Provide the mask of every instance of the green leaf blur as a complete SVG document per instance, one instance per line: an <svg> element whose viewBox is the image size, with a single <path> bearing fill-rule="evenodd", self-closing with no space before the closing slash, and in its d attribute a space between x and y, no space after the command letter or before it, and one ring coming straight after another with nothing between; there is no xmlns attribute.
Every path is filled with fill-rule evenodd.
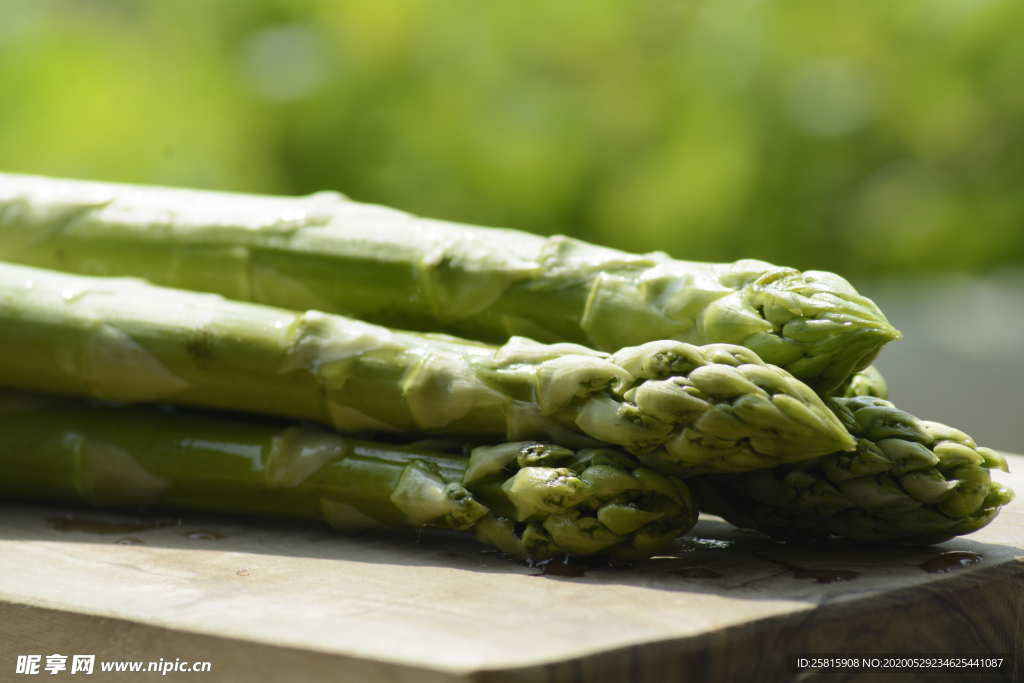
<svg viewBox="0 0 1024 683"><path fill-rule="evenodd" d="M1024 4L1010 0L911 0L895 3L727 0L702 2L576 0L491 3L464 0L338 1L8 0L0 4L0 169L17 172L276 193L303 193L328 188L435 217L576 236L633 251L664 250L679 258L721 261L751 256L798 267L836 270L846 275L989 269L1024 261Z"/></svg>

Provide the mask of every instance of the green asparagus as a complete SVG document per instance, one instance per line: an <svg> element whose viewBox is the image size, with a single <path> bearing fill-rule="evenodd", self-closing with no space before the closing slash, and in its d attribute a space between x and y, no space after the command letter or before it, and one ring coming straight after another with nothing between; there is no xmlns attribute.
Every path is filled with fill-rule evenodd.
<svg viewBox="0 0 1024 683"><path fill-rule="evenodd" d="M699 477L689 481L702 510L720 515L737 526L753 528L784 538L806 538L832 535L862 541L897 541L918 544L931 544L974 531L988 524L1013 497L1012 491L990 478L990 469L1007 470L1005 458L990 449L979 446L964 432L935 422L919 420L885 400L870 396L834 399L835 409L858 440L856 452L832 454L795 465L736 475Z"/></svg>
<svg viewBox="0 0 1024 683"><path fill-rule="evenodd" d="M345 532L384 526L430 526L473 532L477 538L513 555L539 560L561 555L607 554L624 558L648 557L694 526L697 512L684 482L651 471L623 452L611 449L568 450L563 447L533 442L478 446L467 457L432 451L422 446L358 441L311 426L259 422L157 407L101 406L84 401L12 392L0 393L0 498L85 503L104 508L194 510L323 520Z"/></svg>
<svg viewBox="0 0 1024 683"><path fill-rule="evenodd" d="M680 473L742 471L820 455L855 445L843 426L810 388L743 347L718 344L701 347L667 340L623 349L611 355L570 344L544 345L518 337L499 348L440 335L406 333L314 311L303 313L227 300L217 295L164 288L136 280L79 276L2 263L0 273L0 386L136 402L165 402L278 415L322 422L344 431L459 434L510 440L548 440L570 446L619 445L653 464L677 465Z"/></svg>
<svg viewBox="0 0 1024 683"><path fill-rule="evenodd" d="M889 399L888 385L884 377L878 369L872 365L852 376L839 393L839 395L847 397L868 396L884 399Z"/></svg>
<svg viewBox="0 0 1024 683"><path fill-rule="evenodd" d="M559 236L545 238L511 230L473 227L415 217L396 210L349 201L334 192L289 198L142 187L0 174L0 260L85 274L138 276L163 285L219 293L227 297L298 310L315 309L407 329L446 332L497 343L519 335L550 343L568 341L607 351L667 338L694 344L731 343L745 346L823 393L833 391L875 357L882 344L900 337L876 305L835 274L817 271L801 272L755 260L713 264L673 260L663 253L633 255Z"/></svg>

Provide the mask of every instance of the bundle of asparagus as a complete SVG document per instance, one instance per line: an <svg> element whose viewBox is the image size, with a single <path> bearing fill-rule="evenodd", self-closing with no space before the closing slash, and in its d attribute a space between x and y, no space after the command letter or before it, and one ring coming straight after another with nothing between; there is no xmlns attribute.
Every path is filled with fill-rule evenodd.
<svg viewBox="0 0 1024 683"><path fill-rule="evenodd" d="M0 387L79 396L79 400L10 393L0 407L0 457L17 476L0 485L0 495L109 505L185 507L318 518L343 527L374 524L431 525L465 530L509 553L535 559L566 553L636 557L655 552L695 523L695 510L682 476L692 483L704 508L778 536L841 535L860 539L929 542L983 527L1011 497L987 473L1005 462L958 431L915 420L885 401L884 379L868 365L884 343L899 336L876 306L835 274L779 268L756 260L718 265L680 262L661 254L630 255L570 240L430 221L327 194L291 199L160 189L0 175L0 258L24 265L0 265ZM131 403L157 402L256 413L322 423L336 431L294 423L262 423L164 408L97 405L87 397ZM459 454L371 441L384 433L409 440L432 434L462 441ZM142 276L178 290L110 275ZM391 329L337 314L418 330Z"/></svg>
<svg viewBox="0 0 1024 683"><path fill-rule="evenodd" d="M499 348L446 336L402 332L313 311L304 313L226 300L219 296L159 287L135 280L79 276L7 264L0 265L0 327L6 330L0 362L0 373L6 386L126 401L163 401L321 421L339 430L464 435L496 439L552 439L571 445L615 445L686 474L739 471L812 457L855 446L845 428L810 388L743 347L721 344L698 347L680 342L654 342L608 354L572 344L544 345L518 337Z"/></svg>

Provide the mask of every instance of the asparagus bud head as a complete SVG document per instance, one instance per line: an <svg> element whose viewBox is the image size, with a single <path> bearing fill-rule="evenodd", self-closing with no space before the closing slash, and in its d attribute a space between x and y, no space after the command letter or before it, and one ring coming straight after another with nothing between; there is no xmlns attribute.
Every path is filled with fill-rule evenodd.
<svg viewBox="0 0 1024 683"><path fill-rule="evenodd" d="M833 408L857 439L855 451L830 455L794 465L735 475L703 477L690 481L704 510L718 514L740 526L756 528L779 537L837 536L864 541L893 541L929 545L985 527L1013 497L1013 492L990 477L991 469L1006 470L1006 460L993 450L980 446L964 432L939 423L920 420L878 397L833 398Z"/></svg>
<svg viewBox="0 0 1024 683"><path fill-rule="evenodd" d="M727 344L711 344L700 347L682 342L659 341L622 349L607 359L626 376L607 373L607 388L577 403L574 422L583 433L607 443L618 445L656 465L686 475L714 472L743 471L821 455L836 450L852 450L856 444L847 430L813 390L780 368L767 364L748 348Z"/></svg>
<svg viewBox="0 0 1024 683"><path fill-rule="evenodd" d="M834 391L850 377L870 364L884 344L901 338L901 334L892 325L874 302L858 293L845 279L833 273L822 271L798 271L779 267L765 272L742 289L744 303L748 310L756 311L770 326L770 334L757 333L736 342L752 348L766 361L783 367L823 393Z"/></svg>
<svg viewBox="0 0 1024 683"><path fill-rule="evenodd" d="M622 558L647 557L690 529L696 521L697 511L687 487L681 480L654 472L627 454L615 449L599 448L574 451L532 441L479 447L472 450L463 483L493 511L476 525L477 537L509 553L538 560L566 554L607 554Z"/></svg>

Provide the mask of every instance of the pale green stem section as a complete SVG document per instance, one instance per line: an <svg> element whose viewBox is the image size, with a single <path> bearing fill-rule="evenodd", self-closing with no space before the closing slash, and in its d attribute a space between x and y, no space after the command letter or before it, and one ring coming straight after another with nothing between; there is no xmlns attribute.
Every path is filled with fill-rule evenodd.
<svg viewBox="0 0 1024 683"><path fill-rule="evenodd" d="M539 560L565 554L609 554L625 558L648 557L690 529L696 520L696 509L683 481L655 473L621 451L601 449L570 450L533 441L467 448L469 456L440 452L422 444L401 445L357 440L308 426L228 418L166 408L107 406L50 396L0 392L0 499L81 502L104 508L219 511L234 514L320 519L346 532L385 526L431 526L466 531L510 554Z"/></svg>
<svg viewBox="0 0 1024 683"><path fill-rule="evenodd" d="M663 253L629 254L561 236L546 238L512 230L474 227L416 217L397 210L354 202L332 192L289 198L144 187L0 174L0 260L87 274L141 276L159 284L222 294L228 297L299 310L315 309L409 329L442 331L499 343L511 336L525 336L544 342L569 341L608 351L664 338L696 344L731 343L745 346L826 394L871 362L883 344L900 337L876 305L835 274L819 271L802 272L751 259L721 265L674 260Z"/></svg>

